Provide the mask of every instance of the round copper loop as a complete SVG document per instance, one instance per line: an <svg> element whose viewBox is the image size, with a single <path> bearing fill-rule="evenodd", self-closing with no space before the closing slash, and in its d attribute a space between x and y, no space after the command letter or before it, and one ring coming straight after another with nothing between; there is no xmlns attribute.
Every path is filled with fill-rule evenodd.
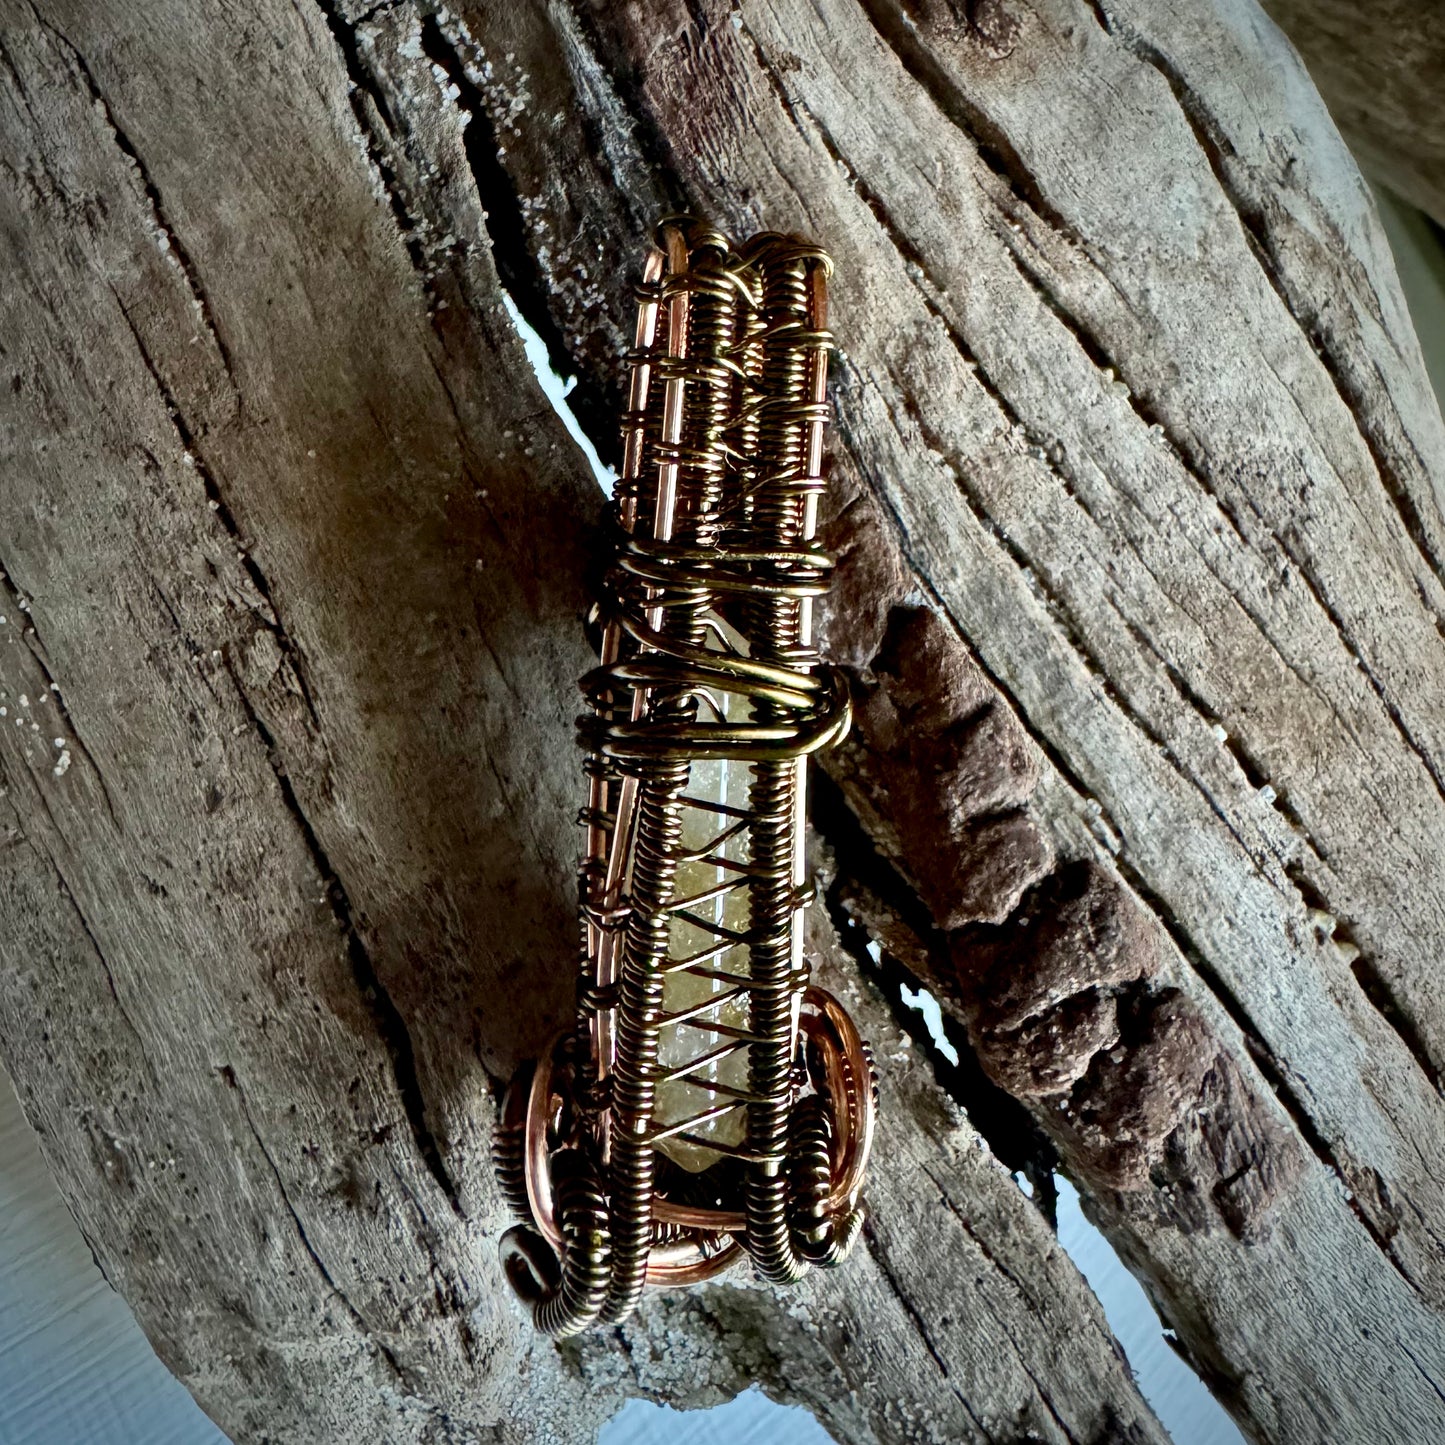
<svg viewBox="0 0 1445 1445"><path fill-rule="evenodd" d="M555 1040L538 1059L528 1096L524 1148L524 1168L527 1197L534 1221L545 1238L560 1252L563 1246L563 1238L555 1216L551 1186L547 1141L548 1122L551 1114L551 1081Z"/></svg>
<svg viewBox="0 0 1445 1445"><path fill-rule="evenodd" d="M743 1247L735 1238L715 1254L703 1256L690 1263L654 1265L650 1260L647 1271L647 1283L663 1288L682 1287L711 1279L733 1265L743 1254Z"/></svg>
<svg viewBox="0 0 1445 1445"><path fill-rule="evenodd" d="M812 1017L826 1022L833 1036L810 1027L807 1032L820 1044L839 1131L839 1169L824 1206L828 1213L839 1213L852 1209L861 1190L871 1146L875 1114L869 1065L860 1035L846 1009L830 994L818 986L809 986L804 993L804 1002L817 1010ZM840 1094L845 1107L837 1111Z"/></svg>

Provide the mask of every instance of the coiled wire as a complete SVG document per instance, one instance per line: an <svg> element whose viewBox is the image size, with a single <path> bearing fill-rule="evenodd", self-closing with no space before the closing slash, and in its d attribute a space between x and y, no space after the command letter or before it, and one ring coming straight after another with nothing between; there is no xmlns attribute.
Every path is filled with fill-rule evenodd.
<svg viewBox="0 0 1445 1445"><path fill-rule="evenodd" d="M581 681L591 712L578 723L589 778L588 851L580 869L582 950L577 1023L557 1086L565 1095L563 1138L554 1138L553 1096L544 1089L547 1117L521 1127L505 1107L493 1153L503 1197L526 1220L543 1194L526 1186L529 1167L548 1169L553 1218L509 1235L508 1273L531 1300L538 1326L559 1336L628 1316L648 1283L702 1279L743 1247L764 1279L784 1283L844 1257L863 1219L854 1197L837 1202L838 1118L822 1084L810 1084L799 1045L798 1011L809 972L800 952L802 760L847 731L848 695L840 674L821 666L809 638L812 600L825 592L832 563L813 537L824 359L831 344L818 305L829 259L801 239L765 232L737 250L711 228L684 219L665 222L641 284L630 402L623 418L624 466L609 510L612 558L604 583L602 663ZM741 933L676 896L683 857L714 865L725 878L708 896L746 898L748 923ZM751 765L746 817L687 794L692 764L710 758ZM681 1077L716 1101L679 1124L657 1123L658 1089ZM701 1066L660 1064L660 1032L667 1027L696 1029L715 1041ZM657 1151L669 1138L710 1150L720 1161L692 1182ZM712 981L703 1005L666 1012L664 979L679 971ZM706 848L686 854L682 842L684 808L706 809L720 831ZM715 942L684 959L669 957L671 928L678 918ZM699 1130L736 1110L744 1117L740 1144ZM721 1083L723 1060L746 1049L746 1088ZM867 1108L870 1132L873 1091L849 1086L848 1109ZM745 860L724 859L723 842L745 829ZM747 973L720 964L737 945L746 945ZM552 1266L538 1252L548 1228L562 1259ZM727 1025L715 1009L746 1007L746 1026Z"/></svg>

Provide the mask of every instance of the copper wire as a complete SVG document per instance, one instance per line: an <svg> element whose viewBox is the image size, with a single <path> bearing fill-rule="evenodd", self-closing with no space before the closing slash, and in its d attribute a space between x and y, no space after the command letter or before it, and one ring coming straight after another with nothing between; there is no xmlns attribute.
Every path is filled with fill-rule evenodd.
<svg viewBox="0 0 1445 1445"><path fill-rule="evenodd" d="M503 1198L523 1220L503 1239L503 1264L541 1329L560 1337L631 1314L647 1286L678 1286L712 1278L747 1253L761 1277L780 1283L842 1260L856 1239L877 1094L870 1053L840 1003L809 983L802 928L807 892L803 852L807 756L843 736L849 721L847 685L813 650L812 611L833 566L815 538L826 408L828 256L802 238L763 232L739 247L697 220L665 220L643 267L623 429L623 465L610 509L613 561L606 578L599 666L581 680L591 710L578 726L587 757L586 850L579 874L581 951L576 1025L507 1092L493 1146ZM746 807L690 794L694 765L712 759L749 769ZM681 1086L710 1100L682 1119L657 1118L659 1090ZM667 978L684 973L710 984L699 1002L667 1009ZM717 882L687 897L678 882L684 862L715 869ZM684 1063L662 1063L663 1030L699 1040ZM704 846L684 847L684 811L690 810L715 830ZM692 1177L664 1153L682 1146L714 1161ZM746 1059L745 1085L722 1078L733 1057ZM678 953L672 940L678 924L699 946Z"/></svg>

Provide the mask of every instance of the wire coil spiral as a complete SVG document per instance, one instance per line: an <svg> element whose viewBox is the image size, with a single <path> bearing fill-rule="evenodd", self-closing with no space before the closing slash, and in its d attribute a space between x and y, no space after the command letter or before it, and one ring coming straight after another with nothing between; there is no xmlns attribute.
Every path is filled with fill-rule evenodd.
<svg viewBox="0 0 1445 1445"><path fill-rule="evenodd" d="M600 664L580 682L591 711L579 723L589 795L579 817L588 839L579 875L581 949L576 1026L510 1086L494 1138L493 1161L504 1200L523 1221L503 1238L503 1266L542 1330L559 1337L628 1317L647 1288L707 1280L747 1254L762 1278L783 1283L845 1259L862 1225L861 1195L877 1099L871 1053L839 1003L811 984L803 947L806 758L840 738L850 723L846 686L812 649L812 603L826 591L832 563L815 538L826 405L828 256L802 238L762 232L738 248L703 223L680 217L663 222L643 268L623 430L624 462L608 512L611 552L603 589Z"/></svg>

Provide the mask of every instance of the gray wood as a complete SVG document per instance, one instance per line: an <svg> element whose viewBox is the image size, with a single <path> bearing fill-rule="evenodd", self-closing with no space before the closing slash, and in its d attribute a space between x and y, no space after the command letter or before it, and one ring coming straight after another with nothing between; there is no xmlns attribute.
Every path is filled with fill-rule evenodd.
<svg viewBox="0 0 1445 1445"><path fill-rule="evenodd" d="M408 108L348 82L357 52L339 20L277 7L245 24L160 6L8 12L5 25L7 486L3 494L5 867L0 1035L31 1120L91 1246L169 1365L237 1440L587 1440L629 1394L705 1402L757 1379L813 1406L842 1439L966 1438L1027 1429L1051 1440L1162 1437L1135 1391L1094 1301L1042 1222L907 1053L876 999L857 1003L887 1057L885 1091L897 1135L877 1178L878 1224L850 1271L783 1301L741 1286L654 1305L628 1331L559 1352L536 1339L502 1282L494 1250L506 1222L488 1176L494 1086L559 1023L568 1004L579 769L570 733L581 669L582 542L602 500L532 378L502 302L456 112L415 46L389 53ZM940 1265L969 1289L949 1318L916 1307ZM629 305L621 272L606 296L619 319Z"/></svg>
<svg viewBox="0 0 1445 1445"><path fill-rule="evenodd" d="M839 1439L1161 1440L1084 1284L988 1146L979 1093L951 1102L850 961L828 965L883 1055L885 1133L864 1244L845 1269L781 1298L739 1283L656 1301L626 1330L557 1349L532 1339L500 1279L486 1143L498 1082L566 1015L578 773L571 740L586 534L601 500L524 363L498 280L580 379L575 406L604 450L612 446L629 277L657 215L690 204L732 229L804 227L838 257L834 540L848 563L828 639L858 682L859 733L833 772L861 825L825 820L835 919L863 918L963 1019L984 1068L1030 1108L1199 1367L1255 1439L1431 1441L1445 1432L1440 1092L1445 706L1445 436L1369 199L1299 64L1252 4L971 6L568 7L255 6L243 17L152 3L3 8L6 488L0 494L0 706L8 848L0 875L0 1046L81 1228L168 1364L235 1439L585 1439L630 1393L701 1404L752 1380L812 1408Z"/></svg>
<svg viewBox="0 0 1445 1445"><path fill-rule="evenodd" d="M1439 0L1369 0L1365 5L1336 0L1267 0L1265 8L1297 47L1341 131L1364 170L1437 221L1445 225L1445 109L1440 99L1445 83L1445 5Z"/></svg>

